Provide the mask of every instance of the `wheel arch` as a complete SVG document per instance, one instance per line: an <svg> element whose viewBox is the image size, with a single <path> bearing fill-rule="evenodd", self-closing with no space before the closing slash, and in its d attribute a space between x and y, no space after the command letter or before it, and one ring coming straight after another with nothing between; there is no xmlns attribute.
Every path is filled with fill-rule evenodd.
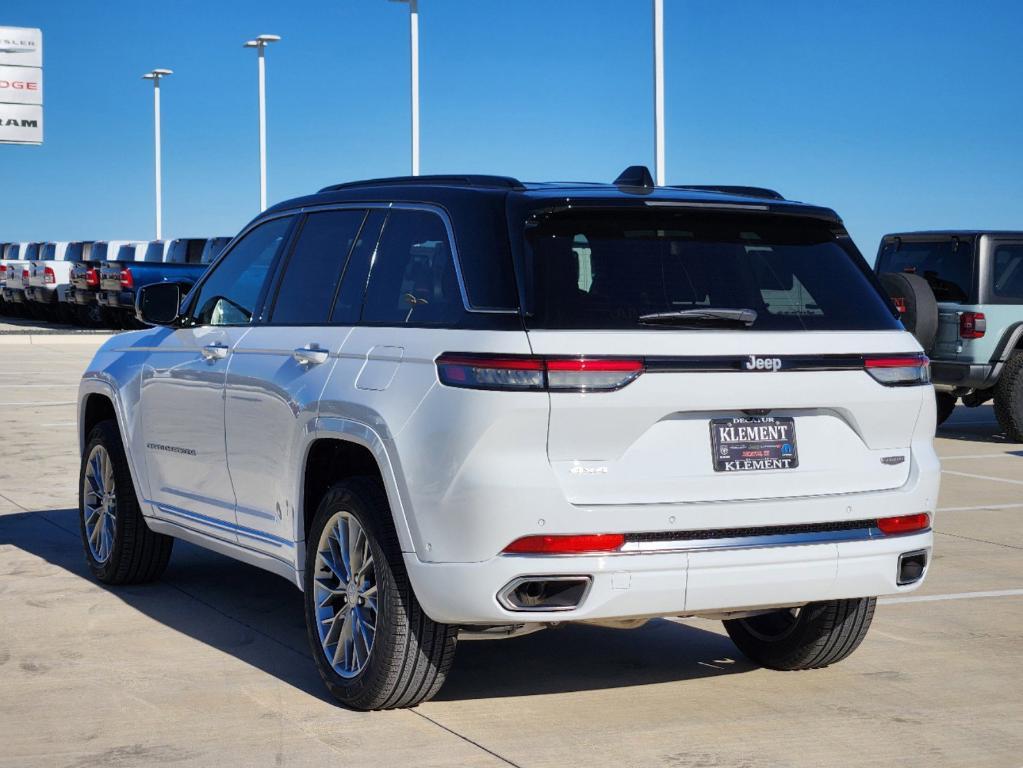
<svg viewBox="0 0 1023 768"><path fill-rule="evenodd" d="M997 362L1006 362L1015 350L1023 350L1023 320L1009 325L1003 333L1001 338L992 357L992 361Z"/></svg>
<svg viewBox="0 0 1023 768"><path fill-rule="evenodd" d="M415 552L415 545L407 514L407 492L399 483L400 472L396 471L397 460L379 432L367 424L344 418L318 418L312 424L308 432L301 470L298 479L299 513L296 517L295 541L305 541L307 530L323 495L332 484L347 477L370 476L379 479L388 499L392 519L402 552Z"/></svg>

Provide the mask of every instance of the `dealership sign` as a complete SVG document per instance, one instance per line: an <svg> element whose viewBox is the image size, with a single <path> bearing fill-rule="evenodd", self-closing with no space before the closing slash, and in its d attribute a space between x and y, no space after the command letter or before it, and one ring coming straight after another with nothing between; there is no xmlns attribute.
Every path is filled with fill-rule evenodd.
<svg viewBox="0 0 1023 768"><path fill-rule="evenodd" d="M32 28L0 27L0 143L41 144L43 139L42 30Z"/></svg>

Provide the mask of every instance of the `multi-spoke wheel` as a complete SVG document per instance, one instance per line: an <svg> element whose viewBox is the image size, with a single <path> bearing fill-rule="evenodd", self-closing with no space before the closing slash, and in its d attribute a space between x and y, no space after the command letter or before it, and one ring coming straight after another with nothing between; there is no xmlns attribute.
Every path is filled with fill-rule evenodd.
<svg viewBox="0 0 1023 768"><path fill-rule="evenodd" d="M94 559L101 564L108 560L112 552L116 522L116 486L112 462L106 448L101 444L96 444L86 459L84 497L84 521L86 542Z"/></svg>
<svg viewBox="0 0 1023 768"><path fill-rule="evenodd" d="M371 655L376 632L378 587L373 557L366 532L352 514L341 510L332 516L320 536L314 580L314 597L316 604L317 626L323 652L334 670L342 677L351 678L363 670Z"/></svg>
<svg viewBox="0 0 1023 768"><path fill-rule="evenodd" d="M169 559L173 542L171 537L152 532L146 524L139 509L127 462L116 423L112 419L98 423L91 431L82 458L79 489L80 527L86 559L93 574L101 581L112 584L136 583L155 579L162 573Z"/></svg>
<svg viewBox="0 0 1023 768"><path fill-rule="evenodd" d="M353 478L333 485L324 495L307 533L307 554L304 578L307 629L315 663L330 693L342 703L355 709L380 709L413 706L432 697L441 686L453 660L457 632L454 627L434 622L424 614L410 585L384 493L378 482L368 478Z"/></svg>
<svg viewBox="0 0 1023 768"><path fill-rule="evenodd" d="M862 598L812 603L798 608L784 609L746 618L727 620L723 623L728 633L743 654L761 666L781 670L810 669L824 667L846 658L860 645L872 621L876 598Z"/></svg>

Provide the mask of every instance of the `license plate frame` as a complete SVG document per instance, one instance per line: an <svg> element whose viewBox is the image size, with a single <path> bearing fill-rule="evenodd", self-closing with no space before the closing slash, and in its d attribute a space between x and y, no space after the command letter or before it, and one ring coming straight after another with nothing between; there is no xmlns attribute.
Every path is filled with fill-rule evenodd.
<svg viewBox="0 0 1023 768"><path fill-rule="evenodd" d="M738 472L783 471L797 468L799 464L798 448L794 417L754 416L732 417L712 418L709 423L713 468L715 472Z"/></svg>

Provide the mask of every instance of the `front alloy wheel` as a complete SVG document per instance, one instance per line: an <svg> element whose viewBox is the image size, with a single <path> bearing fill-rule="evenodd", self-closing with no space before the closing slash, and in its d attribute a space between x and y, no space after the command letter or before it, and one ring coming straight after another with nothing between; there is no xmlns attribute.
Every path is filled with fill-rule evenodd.
<svg viewBox="0 0 1023 768"><path fill-rule="evenodd" d="M368 662L373 649L377 620L377 576L369 540L358 520L347 511L339 511L330 518L320 536L315 567L314 595L318 634L323 652L332 669L343 678L353 678L361 672Z"/></svg>
<svg viewBox="0 0 1023 768"><path fill-rule="evenodd" d="M113 548L117 524L116 485L112 460L104 445L96 444L92 449L86 460L83 484L83 512L86 542L92 556L98 564L105 564L110 558Z"/></svg>

